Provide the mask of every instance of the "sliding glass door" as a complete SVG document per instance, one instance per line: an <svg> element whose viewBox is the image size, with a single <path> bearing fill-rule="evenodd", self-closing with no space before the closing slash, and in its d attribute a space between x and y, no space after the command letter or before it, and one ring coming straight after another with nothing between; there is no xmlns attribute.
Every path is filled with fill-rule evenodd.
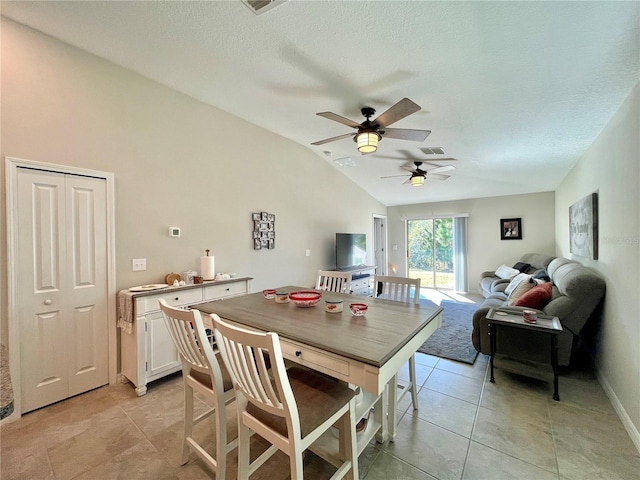
<svg viewBox="0 0 640 480"><path fill-rule="evenodd" d="M421 278L421 286L442 289L455 289L454 266L454 239L453 218L435 218L431 219L407 220L408 262L408 276L414 278Z"/></svg>

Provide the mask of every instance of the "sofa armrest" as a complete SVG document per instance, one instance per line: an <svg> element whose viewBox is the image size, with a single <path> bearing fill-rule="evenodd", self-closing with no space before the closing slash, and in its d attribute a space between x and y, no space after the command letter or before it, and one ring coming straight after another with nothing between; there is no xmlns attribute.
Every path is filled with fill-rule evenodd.
<svg viewBox="0 0 640 480"><path fill-rule="evenodd" d="M493 282L491 288L492 292L498 292L502 293L504 292L511 281L510 279L498 279Z"/></svg>
<svg viewBox="0 0 640 480"><path fill-rule="evenodd" d="M484 271L486 272L482 272L480 276L481 280L482 278L491 277L495 277L495 271Z"/></svg>

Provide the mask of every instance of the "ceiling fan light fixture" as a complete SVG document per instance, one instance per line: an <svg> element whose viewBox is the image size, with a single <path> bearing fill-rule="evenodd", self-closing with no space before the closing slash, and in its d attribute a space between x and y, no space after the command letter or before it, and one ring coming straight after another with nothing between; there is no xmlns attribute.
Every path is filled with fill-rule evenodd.
<svg viewBox="0 0 640 480"><path fill-rule="evenodd" d="M378 146L378 143L381 138L377 132L362 132L357 134L355 138L357 145L358 150L362 153L372 153L376 151Z"/></svg>
<svg viewBox="0 0 640 480"><path fill-rule="evenodd" d="M417 187L424 185L425 181L425 177L421 175L417 174L415 174L411 176L410 181L412 186Z"/></svg>

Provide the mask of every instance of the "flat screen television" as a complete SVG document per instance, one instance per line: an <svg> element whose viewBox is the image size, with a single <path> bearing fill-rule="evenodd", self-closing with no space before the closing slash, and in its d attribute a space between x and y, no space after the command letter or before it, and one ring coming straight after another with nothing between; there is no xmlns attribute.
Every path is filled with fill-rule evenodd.
<svg viewBox="0 0 640 480"><path fill-rule="evenodd" d="M365 265L367 248L366 243L366 234L352 233L336 233L336 269L346 269Z"/></svg>

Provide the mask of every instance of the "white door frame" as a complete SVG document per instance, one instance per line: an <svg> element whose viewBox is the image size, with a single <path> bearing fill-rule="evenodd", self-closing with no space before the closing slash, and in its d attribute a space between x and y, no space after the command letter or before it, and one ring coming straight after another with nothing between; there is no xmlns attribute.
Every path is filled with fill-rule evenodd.
<svg viewBox="0 0 640 480"><path fill-rule="evenodd" d="M15 420L21 416L21 391L20 360L21 356L18 318L17 311L17 275L16 271L17 259L16 253L17 237L17 223L18 167L42 170L63 174L72 174L104 179L106 183L107 257L107 282L108 348L109 354L108 367L110 384L116 383L117 375L116 287L115 248L115 205L114 174L112 173L9 157L5 157L6 190L7 200L7 224L8 312L9 360L14 393L14 413L5 420Z"/></svg>
<svg viewBox="0 0 640 480"><path fill-rule="evenodd" d="M376 224L381 221L382 223L382 247L384 248L383 255L383 265L376 265L376 275L388 275L388 250L387 245L388 241L387 234L387 216L383 214L374 214L372 216L373 248L374 259L376 259L376 251L379 246L376 242L377 236L377 231Z"/></svg>

